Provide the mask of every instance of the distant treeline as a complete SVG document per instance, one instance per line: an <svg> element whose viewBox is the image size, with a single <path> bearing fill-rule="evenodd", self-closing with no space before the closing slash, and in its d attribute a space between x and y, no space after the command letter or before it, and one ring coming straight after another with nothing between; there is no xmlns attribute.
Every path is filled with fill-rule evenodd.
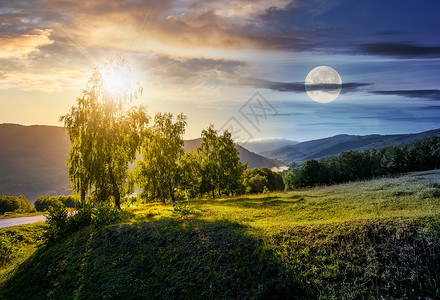
<svg viewBox="0 0 440 300"><path fill-rule="evenodd" d="M397 146L391 146L379 149L365 150L361 152L352 150L343 152L338 156L329 157L318 160L310 159L300 166L294 163L290 165L288 170L283 173L283 177L286 190L291 190L295 188L339 183L351 181L362 180L383 176L407 172L419 171L440 168L440 137L431 137L420 140L417 140L409 144Z"/></svg>
<svg viewBox="0 0 440 300"><path fill-rule="evenodd" d="M63 206L71 208L75 208L75 200L73 196L44 196L35 200L34 205L36 210L40 212L47 211L50 206Z"/></svg>
<svg viewBox="0 0 440 300"><path fill-rule="evenodd" d="M40 212L48 211L49 207L62 206L71 208L75 208L75 200L73 196L44 196L37 199L34 203L34 208L28 199L26 199L24 195L18 196L20 197L12 196L0 195L0 214L3 214L7 212L20 213L28 213L37 211Z"/></svg>
<svg viewBox="0 0 440 300"><path fill-rule="evenodd" d="M26 213L35 211L35 210L31 205L31 204L22 194L18 197L14 196L6 196L2 194L1 196L0 194L0 214L5 214L3 213L7 212Z"/></svg>

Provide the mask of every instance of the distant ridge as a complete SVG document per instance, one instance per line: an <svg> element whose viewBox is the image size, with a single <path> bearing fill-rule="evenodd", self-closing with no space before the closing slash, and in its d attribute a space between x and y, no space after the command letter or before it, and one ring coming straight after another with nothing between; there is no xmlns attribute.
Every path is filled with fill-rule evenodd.
<svg viewBox="0 0 440 300"><path fill-rule="evenodd" d="M295 145L287 146L272 150L263 152L262 155L271 158L280 160L287 164L288 164L294 161L300 163L304 162L310 159L317 159L333 155L337 155L343 151L354 150L359 150L377 148L381 148L389 146L408 144L418 139L422 139L426 137L440 136L440 128L419 133L409 134L383 135L374 134L362 136L342 134L327 138L320 139L299 143Z"/></svg>
<svg viewBox="0 0 440 300"><path fill-rule="evenodd" d="M286 139L263 139L261 140L255 140L249 141L244 144L240 144L240 145L253 152L257 154L259 154L276 149L288 146L292 146L298 144L299 142Z"/></svg>
<svg viewBox="0 0 440 300"><path fill-rule="evenodd" d="M248 168L254 168L267 167L270 168L282 166L282 162L272 159L263 156L252 152L240 145L236 144L237 149L240 155L240 161L244 163L248 161ZM184 150L187 151L191 149L195 149L200 146L202 139L198 138L199 139L186 140L184 146Z"/></svg>
<svg viewBox="0 0 440 300"><path fill-rule="evenodd" d="M18 196L22 194L32 202L37 198L44 195L69 195L71 191L66 163L67 159L66 155L70 148L70 143L66 131L62 127L34 125L36 126L25 126L13 124L0 124L0 194Z"/></svg>

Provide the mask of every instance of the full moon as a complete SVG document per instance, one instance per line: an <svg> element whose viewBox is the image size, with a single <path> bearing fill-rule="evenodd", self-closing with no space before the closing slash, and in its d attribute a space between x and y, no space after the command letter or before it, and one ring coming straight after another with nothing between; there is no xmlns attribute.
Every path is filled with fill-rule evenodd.
<svg viewBox="0 0 440 300"><path fill-rule="evenodd" d="M330 67L326 66L318 66L310 71L307 76L305 80L305 88L308 95L311 99L317 102L322 103L327 103L332 101L336 99L339 95L341 91L342 85L342 81L337 71Z"/></svg>

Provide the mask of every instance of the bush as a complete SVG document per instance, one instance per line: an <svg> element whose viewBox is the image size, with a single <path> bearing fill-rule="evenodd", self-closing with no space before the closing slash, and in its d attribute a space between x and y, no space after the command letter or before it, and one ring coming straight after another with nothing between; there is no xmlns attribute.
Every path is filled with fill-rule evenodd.
<svg viewBox="0 0 440 300"><path fill-rule="evenodd" d="M173 208L177 215L176 219L179 220L183 220L187 218L190 215L194 214L194 211L189 207L189 203L182 203L176 202L178 203L173 203Z"/></svg>
<svg viewBox="0 0 440 300"><path fill-rule="evenodd" d="M71 208L75 208L75 200L73 196L59 196L54 198L58 198L59 201L63 203L66 207Z"/></svg>
<svg viewBox="0 0 440 300"><path fill-rule="evenodd" d="M265 186L267 191L271 191L284 190L284 184L283 179L281 174L273 171L265 167L260 168L256 168L247 170L244 173L244 182L246 193L263 193Z"/></svg>
<svg viewBox="0 0 440 300"><path fill-rule="evenodd" d="M82 228L90 225L92 221L93 207L89 204L85 204L80 206L75 213L69 217L69 230L73 232Z"/></svg>
<svg viewBox="0 0 440 300"><path fill-rule="evenodd" d="M12 196L10 196L0 195L0 214L3 214L7 212L16 212L21 213L32 212L33 209L30 202L22 195L18 197Z"/></svg>
<svg viewBox="0 0 440 300"><path fill-rule="evenodd" d="M61 205L48 206L48 214L46 214L46 223L47 225L43 234L43 236L48 242L52 242L56 240L65 236L70 230L68 222L68 211L64 205L60 204Z"/></svg>
<svg viewBox="0 0 440 300"><path fill-rule="evenodd" d="M108 205L100 205L95 208L88 204L84 204L79 207L77 211L69 216L67 209L63 204L58 204L53 206L49 206L46 223L46 228L43 236L49 244L64 237L71 233L79 230L90 225L99 228L119 222L122 218L122 215L120 211Z"/></svg>
<svg viewBox="0 0 440 300"><path fill-rule="evenodd" d="M121 216L120 211L114 208L109 205L99 205L94 211L92 217L92 224L97 227L101 227L119 222L121 218Z"/></svg>
<svg viewBox="0 0 440 300"><path fill-rule="evenodd" d="M49 207L62 206L66 207L65 206L62 201L59 200L58 197L54 197L44 196L35 200L34 205L36 210L40 212L47 211L48 211Z"/></svg>

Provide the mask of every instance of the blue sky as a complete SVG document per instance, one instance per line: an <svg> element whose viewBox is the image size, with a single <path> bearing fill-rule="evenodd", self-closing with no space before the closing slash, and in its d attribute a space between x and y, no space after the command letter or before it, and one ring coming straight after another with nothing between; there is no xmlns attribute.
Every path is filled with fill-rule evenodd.
<svg viewBox="0 0 440 300"><path fill-rule="evenodd" d="M385 1L262 0L214 1L191 0L179 1L170 0L120 1L93 0L80 2L47 0L11 1L0 0L0 123L61 125L58 120L75 102L95 67L118 54L127 57L145 93L136 103L146 105L151 114L160 111L188 114L187 138L199 137L201 129L212 123L218 128L228 128L232 119L239 139L276 137L302 141L339 134L384 134L417 132L440 127L440 17L440 1L393 0ZM326 64L338 71L343 81L342 92L336 100L325 104L312 101L304 91L304 81L310 69Z"/></svg>

